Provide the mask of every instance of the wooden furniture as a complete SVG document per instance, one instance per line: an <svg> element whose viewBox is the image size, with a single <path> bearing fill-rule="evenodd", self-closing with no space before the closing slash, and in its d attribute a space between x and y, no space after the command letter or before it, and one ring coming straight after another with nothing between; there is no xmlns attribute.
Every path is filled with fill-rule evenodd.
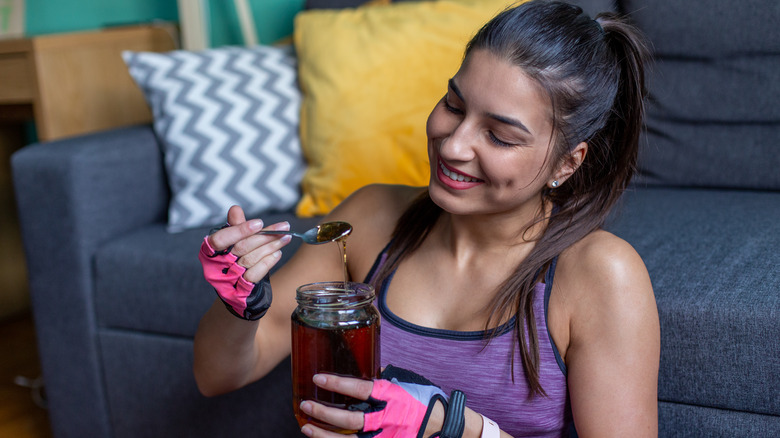
<svg viewBox="0 0 780 438"><path fill-rule="evenodd" d="M44 141L123 126L151 121L151 115L142 94L129 75L121 56L122 50L145 51L169 51L177 47L177 32L175 26L166 24L111 28L98 31L40 36L29 38L0 41L0 121L13 122L34 119L39 140Z"/></svg>
<svg viewBox="0 0 780 438"><path fill-rule="evenodd" d="M174 25L162 24L116 28L97 31L39 36L31 38L0 40L0 252L8 257L0 256L0 317L17 313L27 306L28 294L20 233L11 184L10 155L27 142L22 123L34 120L40 142L128 125L149 122L152 118L144 97L129 75L121 56L122 50L149 51L165 51L177 48L178 31Z"/></svg>

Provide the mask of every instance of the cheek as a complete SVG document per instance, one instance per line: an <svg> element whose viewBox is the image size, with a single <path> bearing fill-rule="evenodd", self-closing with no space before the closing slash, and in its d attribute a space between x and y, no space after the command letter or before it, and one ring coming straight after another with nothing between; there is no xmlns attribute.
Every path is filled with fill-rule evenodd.
<svg viewBox="0 0 780 438"><path fill-rule="evenodd" d="M483 159L482 166L486 173L492 175L492 180L495 185L499 187L503 187L513 191L522 190L537 189L541 190L541 185L545 184L545 174L544 157L530 154L520 154L511 156L495 157L489 160Z"/></svg>
<svg viewBox="0 0 780 438"><path fill-rule="evenodd" d="M434 108L428 118L426 125L426 133L429 141L435 139L448 136L451 131L451 122L448 117L449 113L444 109L441 100Z"/></svg>

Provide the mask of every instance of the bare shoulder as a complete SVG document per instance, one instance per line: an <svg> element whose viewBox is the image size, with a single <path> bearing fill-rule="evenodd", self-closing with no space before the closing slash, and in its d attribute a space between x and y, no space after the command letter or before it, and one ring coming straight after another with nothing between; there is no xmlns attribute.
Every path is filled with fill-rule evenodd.
<svg viewBox="0 0 780 438"><path fill-rule="evenodd" d="M556 283L560 279L562 283L559 292L564 295L571 332L571 341L576 341L576 337L598 336L600 332L640 325L647 327L657 324L657 309L651 281L645 265L637 251L626 241L608 232L600 230L592 233L562 253L556 274Z"/></svg>
<svg viewBox="0 0 780 438"><path fill-rule="evenodd" d="M566 278L575 279L578 286L575 293L582 293L597 300L626 299L628 295L643 295L652 294L652 288L647 270L642 259L635 249L626 241L606 231L598 230L587 236L566 250L560 257L560 269Z"/></svg>

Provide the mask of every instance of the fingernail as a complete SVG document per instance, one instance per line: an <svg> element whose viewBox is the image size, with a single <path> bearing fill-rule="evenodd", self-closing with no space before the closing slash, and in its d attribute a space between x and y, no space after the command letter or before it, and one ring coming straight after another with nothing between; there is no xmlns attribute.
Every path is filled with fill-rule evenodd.
<svg viewBox="0 0 780 438"><path fill-rule="evenodd" d="M278 251L275 251L272 255L272 257L276 259L280 259L282 255L282 253L279 249Z"/></svg>
<svg viewBox="0 0 780 438"><path fill-rule="evenodd" d="M307 401L302 401L300 405L300 408L304 413L309 414L311 413L311 403Z"/></svg>
<svg viewBox="0 0 780 438"><path fill-rule="evenodd" d="M285 235L280 239L284 244L288 243L292 240L292 236L290 235Z"/></svg>
<svg viewBox="0 0 780 438"><path fill-rule="evenodd" d="M308 425L304 425L301 429L301 431L304 435L308 436L312 436L313 432L313 431Z"/></svg>
<svg viewBox="0 0 780 438"><path fill-rule="evenodd" d="M287 221L285 221L280 224L280 228L283 230L290 230L290 223Z"/></svg>
<svg viewBox="0 0 780 438"><path fill-rule="evenodd" d="M254 219L249 221L249 227L251 231L259 231L263 228L263 224L262 220L258 219Z"/></svg>
<svg viewBox="0 0 780 438"><path fill-rule="evenodd" d="M317 374L313 376L313 382L318 385L323 385L327 383L327 379L326 376L318 374Z"/></svg>

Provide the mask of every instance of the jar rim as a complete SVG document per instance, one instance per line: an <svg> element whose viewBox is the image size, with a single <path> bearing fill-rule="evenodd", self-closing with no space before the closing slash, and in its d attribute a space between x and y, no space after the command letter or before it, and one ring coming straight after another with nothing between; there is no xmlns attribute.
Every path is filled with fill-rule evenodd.
<svg viewBox="0 0 780 438"><path fill-rule="evenodd" d="M372 303L375 296L374 287L366 283L352 282L347 282L345 287L344 281L327 281L306 284L299 286L296 290L296 299L299 305L304 306L309 306L321 308L351 308L358 307Z"/></svg>

